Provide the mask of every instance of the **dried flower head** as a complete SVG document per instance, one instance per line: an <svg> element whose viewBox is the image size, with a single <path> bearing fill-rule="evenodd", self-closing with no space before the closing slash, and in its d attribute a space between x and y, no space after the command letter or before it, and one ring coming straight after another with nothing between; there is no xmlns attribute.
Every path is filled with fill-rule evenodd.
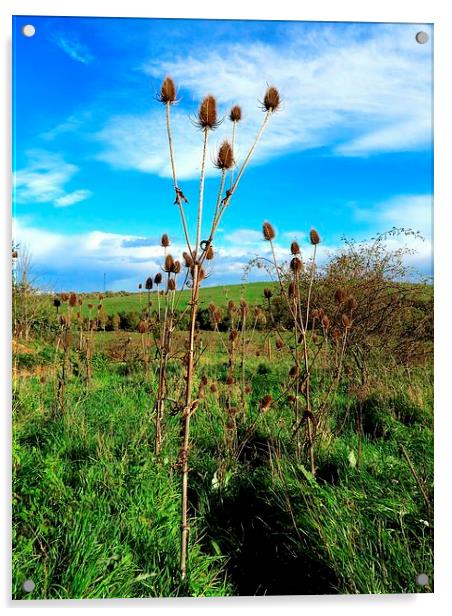
<svg viewBox="0 0 452 616"><path fill-rule="evenodd" d="M347 297L347 295L344 289L340 288L338 288L335 293L335 300L338 305L343 304Z"/></svg>
<svg viewBox="0 0 452 616"><path fill-rule="evenodd" d="M218 169L225 170L231 169L235 164L232 147L228 140L224 140L219 149L216 160L215 165Z"/></svg>
<svg viewBox="0 0 452 616"><path fill-rule="evenodd" d="M328 328L330 324L330 321L328 316L326 315L324 315L321 320L322 325L325 329L329 329Z"/></svg>
<svg viewBox="0 0 452 616"><path fill-rule="evenodd" d="M212 260L214 257L214 251L212 246L210 244L206 251L206 259L208 260Z"/></svg>
<svg viewBox="0 0 452 616"><path fill-rule="evenodd" d="M212 383L210 387L210 391L213 393L217 393L218 391L218 387L216 383Z"/></svg>
<svg viewBox="0 0 452 616"><path fill-rule="evenodd" d="M272 225L267 221L265 221L262 228L264 239L267 241L272 241L276 236L276 234L274 229Z"/></svg>
<svg viewBox="0 0 452 616"><path fill-rule="evenodd" d="M72 308L73 307L77 304L77 296L75 293L71 293L69 297L69 304Z"/></svg>
<svg viewBox="0 0 452 616"><path fill-rule="evenodd" d="M69 294L65 293L63 293L59 296L61 297L61 301L64 302L68 301L69 297Z"/></svg>
<svg viewBox="0 0 452 616"><path fill-rule="evenodd" d="M316 308L314 308L311 312L311 317L313 320L319 318L319 310Z"/></svg>
<svg viewBox="0 0 452 616"><path fill-rule="evenodd" d="M292 256L293 255L299 255L300 253L300 247L297 241L293 241L290 248Z"/></svg>
<svg viewBox="0 0 452 616"><path fill-rule="evenodd" d="M245 394L250 394L252 391L252 387L250 385L246 385L244 390Z"/></svg>
<svg viewBox="0 0 452 616"><path fill-rule="evenodd" d="M302 262L300 258L298 257L294 257L291 259L290 266L290 267L292 271L297 273L301 271L302 267Z"/></svg>
<svg viewBox="0 0 452 616"><path fill-rule="evenodd" d="M234 122L239 122L241 119L242 115L242 111L240 106L236 105L231 108L229 119Z"/></svg>
<svg viewBox="0 0 452 616"><path fill-rule="evenodd" d="M176 283L174 278L170 278L168 281L168 291L175 291L176 289Z"/></svg>
<svg viewBox="0 0 452 616"><path fill-rule="evenodd" d="M138 289L141 290L143 285L141 284L143 283L139 283L138 285Z"/></svg>
<svg viewBox="0 0 452 616"><path fill-rule="evenodd" d="M299 374L299 369L297 365L293 365L290 369L289 372L289 376L292 377L297 377Z"/></svg>
<svg viewBox="0 0 452 616"><path fill-rule="evenodd" d="M276 339L275 345L278 350L281 350L284 346L284 341L282 339L278 338L279 339Z"/></svg>
<svg viewBox="0 0 452 616"><path fill-rule="evenodd" d="M184 260L185 264L185 266L189 268L190 267L193 265L193 260L189 253L185 252L183 252L182 256Z"/></svg>
<svg viewBox="0 0 452 616"><path fill-rule="evenodd" d="M344 313L341 318L342 318L342 322L345 328L347 329L351 327L352 323L352 322L348 315Z"/></svg>
<svg viewBox="0 0 452 616"><path fill-rule="evenodd" d="M358 304L356 300L352 295L347 301L345 306L346 310L347 310L351 313L358 308Z"/></svg>
<svg viewBox="0 0 452 616"><path fill-rule="evenodd" d="M311 229L310 232L310 241L312 245L316 245L320 243L320 237L318 233L315 229Z"/></svg>
<svg viewBox="0 0 452 616"><path fill-rule="evenodd" d="M232 329L229 334L229 340L232 341L232 342L236 340L238 336L238 332L236 329Z"/></svg>
<svg viewBox="0 0 452 616"><path fill-rule="evenodd" d="M12 250L12 257L13 259L17 259L18 257L18 251L16 250Z"/></svg>
<svg viewBox="0 0 452 616"><path fill-rule="evenodd" d="M154 278L154 283L158 286L162 281L162 275L160 272L156 274Z"/></svg>
<svg viewBox="0 0 452 616"><path fill-rule="evenodd" d="M138 332L141 334L143 334L147 332L148 328L146 321L142 320L141 320L138 325Z"/></svg>
<svg viewBox="0 0 452 616"><path fill-rule="evenodd" d="M262 412L267 411L273 403L273 399L271 394L267 394L261 399L259 407Z"/></svg>
<svg viewBox="0 0 452 616"><path fill-rule="evenodd" d="M233 376L231 375L229 375L226 380L226 385L230 386L234 384L235 382L235 380Z"/></svg>
<svg viewBox="0 0 452 616"><path fill-rule="evenodd" d="M168 236L165 232L161 237L161 246L166 248L167 247L170 245L170 241Z"/></svg>
<svg viewBox="0 0 452 616"><path fill-rule="evenodd" d="M53 301L53 305L55 308L59 308L61 306L61 302L60 299L56 298Z"/></svg>
<svg viewBox="0 0 452 616"><path fill-rule="evenodd" d="M153 287L153 281L152 277L148 277L146 280L145 285L146 290L151 290Z"/></svg>
<svg viewBox="0 0 452 616"><path fill-rule="evenodd" d="M269 86L266 91L262 105L263 110L272 112L277 110L280 106L280 97L279 92L275 86Z"/></svg>
<svg viewBox="0 0 452 616"><path fill-rule="evenodd" d="M162 84L159 97L159 101L166 104L166 103L173 104L176 100L176 88L174 82L171 77L167 76L164 80Z"/></svg>
<svg viewBox="0 0 452 616"><path fill-rule="evenodd" d="M89 311L90 310L93 308L93 304L92 303L88 303L87 308L88 306Z"/></svg>
<svg viewBox="0 0 452 616"><path fill-rule="evenodd" d="M207 95L203 100L200 106L198 113L198 119L197 123L200 128L204 129L215 129L220 123L217 118L217 106L215 97L211 95Z"/></svg>
<svg viewBox="0 0 452 616"><path fill-rule="evenodd" d="M272 289L266 288L264 288L263 294L264 292L264 297L267 299L271 299L271 298L273 294L271 290Z"/></svg>
<svg viewBox="0 0 452 616"><path fill-rule="evenodd" d="M173 265L173 270L172 270L175 275L179 274L181 270L181 265L180 261L176 260Z"/></svg>
<svg viewBox="0 0 452 616"><path fill-rule="evenodd" d="M228 303L228 311L231 312L235 312L236 310L236 306L234 301L233 300L229 300Z"/></svg>
<svg viewBox="0 0 452 616"><path fill-rule="evenodd" d="M165 258L164 267L164 271L168 273L173 271L174 265L174 260L171 254L168 254Z"/></svg>

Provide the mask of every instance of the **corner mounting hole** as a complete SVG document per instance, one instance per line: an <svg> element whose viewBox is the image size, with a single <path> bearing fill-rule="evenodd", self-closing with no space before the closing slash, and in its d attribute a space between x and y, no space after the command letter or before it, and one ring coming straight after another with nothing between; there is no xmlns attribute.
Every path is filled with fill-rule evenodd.
<svg viewBox="0 0 452 616"><path fill-rule="evenodd" d="M25 37L30 38L34 36L36 31L35 27L31 24L27 24L22 27L22 33Z"/></svg>
<svg viewBox="0 0 452 616"><path fill-rule="evenodd" d="M429 582L429 578L428 575L424 573L421 573L416 576L416 583L420 586L427 586Z"/></svg>
<svg viewBox="0 0 452 616"><path fill-rule="evenodd" d="M417 33L415 37L417 42L420 44L424 44L428 42L429 38L429 37L428 33L424 31L421 31Z"/></svg>
<svg viewBox="0 0 452 616"><path fill-rule="evenodd" d="M22 586L23 590L28 593L33 592L33 591L35 588L35 584L32 579L29 579L25 580Z"/></svg>

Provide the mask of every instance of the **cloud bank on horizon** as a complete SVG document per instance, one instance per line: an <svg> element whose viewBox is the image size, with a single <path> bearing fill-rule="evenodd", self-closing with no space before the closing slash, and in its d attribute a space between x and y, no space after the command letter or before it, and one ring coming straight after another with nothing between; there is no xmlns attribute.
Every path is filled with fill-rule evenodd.
<svg viewBox="0 0 452 616"><path fill-rule="evenodd" d="M111 290L134 290L139 282L159 268L158 238L163 231L171 234L175 255L183 251L178 216L174 208L163 111L153 98L163 77L169 73L177 83L180 101L172 113L178 176L190 201L186 214L193 225L200 160L200 134L190 122L203 95L213 92L225 117L231 105L239 103L245 116L238 129L236 155L240 164L263 118L258 103L268 83L279 87L283 101L281 111L275 114L219 234L212 283L239 282L247 261L266 250L259 233L263 219L270 219L279 230L277 248L283 258L293 237L303 240L312 226L318 227L324 241L323 255L338 245L341 235L363 238L393 226L413 227L426 237L410 261L424 274L432 273L432 47L414 42L419 25L298 23L69 18L35 18L37 35L30 41L19 35L25 18L15 18L14 96L14 240L29 249L42 283L56 289L99 290L105 272ZM209 159L213 161L219 142L231 132L226 118L211 139ZM209 204L216 190L216 170L209 164L206 197ZM25 95L35 85L35 98Z"/></svg>

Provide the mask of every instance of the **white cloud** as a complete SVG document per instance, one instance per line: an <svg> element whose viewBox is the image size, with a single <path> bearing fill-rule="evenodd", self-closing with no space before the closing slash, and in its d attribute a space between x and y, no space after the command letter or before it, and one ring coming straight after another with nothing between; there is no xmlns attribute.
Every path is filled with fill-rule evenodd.
<svg viewBox="0 0 452 616"><path fill-rule="evenodd" d="M74 60L84 64L90 63L94 58L88 48L74 37L69 37L60 33L54 36L53 40L66 54Z"/></svg>
<svg viewBox="0 0 452 616"><path fill-rule="evenodd" d="M176 51L167 61L149 61L143 69L156 80L170 73L180 88L185 103L193 100L192 113L196 113L196 101L212 90L218 98L221 113L226 114L231 104L239 102L243 107L244 116L237 135L237 151L240 163L263 120L256 101L263 97L266 82L278 85L283 99L282 108L272 119L271 124L256 153L256 160L266 161L287 152L326 146L339 155L367 155L380 152L413 150L425 147L431 140L432 81L431 47L415 44L416 25L392 26L379 25L368 29L370 37L364 38L342 28L312 32L308 38L289 37L284 45L275 46L254 42L228 44L223 48L196 50L190 55L178 56ZM163 108L154 103L154 108L144 115L122 115L111 118L97 136L105 146L100 158L119 168L136 169L166 177L170 176ZM190 123L185 110L175 107L172 114L178 174L181 179L197 176L200 162L201 135ZM215 147L230 131L230 123L225 121L211 137L210 157L214 156Z"/></svg>
<svg viewBox="0 0 452 616"><path fill-rule="evenodd" d="M15 172L13 178L14 196L17 203L53 203L55 207L67 207L90 197L92 193L86 189L80 189L67 193L65 187L79 171L78 166L65 162L61 155L41 150L32 150L27 153L29 161L26 167Z"/></svg>
<svg viewBox="0 0 452 616"><path fill-rule="evenodd" d="M427 240L431 240L433 228L433 196L428 194L423 194L419 195L398 195L388 200L375 204L369 209L359 208L355 209L355 217L360 221L366 221L371 222L374 226L384 230L392 227L405 228L420 232L423 237Z"/></svg>

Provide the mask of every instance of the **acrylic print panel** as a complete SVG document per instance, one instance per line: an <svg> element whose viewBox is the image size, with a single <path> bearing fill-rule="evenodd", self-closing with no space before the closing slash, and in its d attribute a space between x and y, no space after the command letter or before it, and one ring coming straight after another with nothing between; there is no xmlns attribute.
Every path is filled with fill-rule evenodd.
<svg viewBox="0 0 452 616"><path fill-rule="evenodd" d="M398 593L433 591L432 211L432 26L425 24L338 23L34 17L22 16L13 19L14 162L13 327L13 597L17 599Z"/></svg>

